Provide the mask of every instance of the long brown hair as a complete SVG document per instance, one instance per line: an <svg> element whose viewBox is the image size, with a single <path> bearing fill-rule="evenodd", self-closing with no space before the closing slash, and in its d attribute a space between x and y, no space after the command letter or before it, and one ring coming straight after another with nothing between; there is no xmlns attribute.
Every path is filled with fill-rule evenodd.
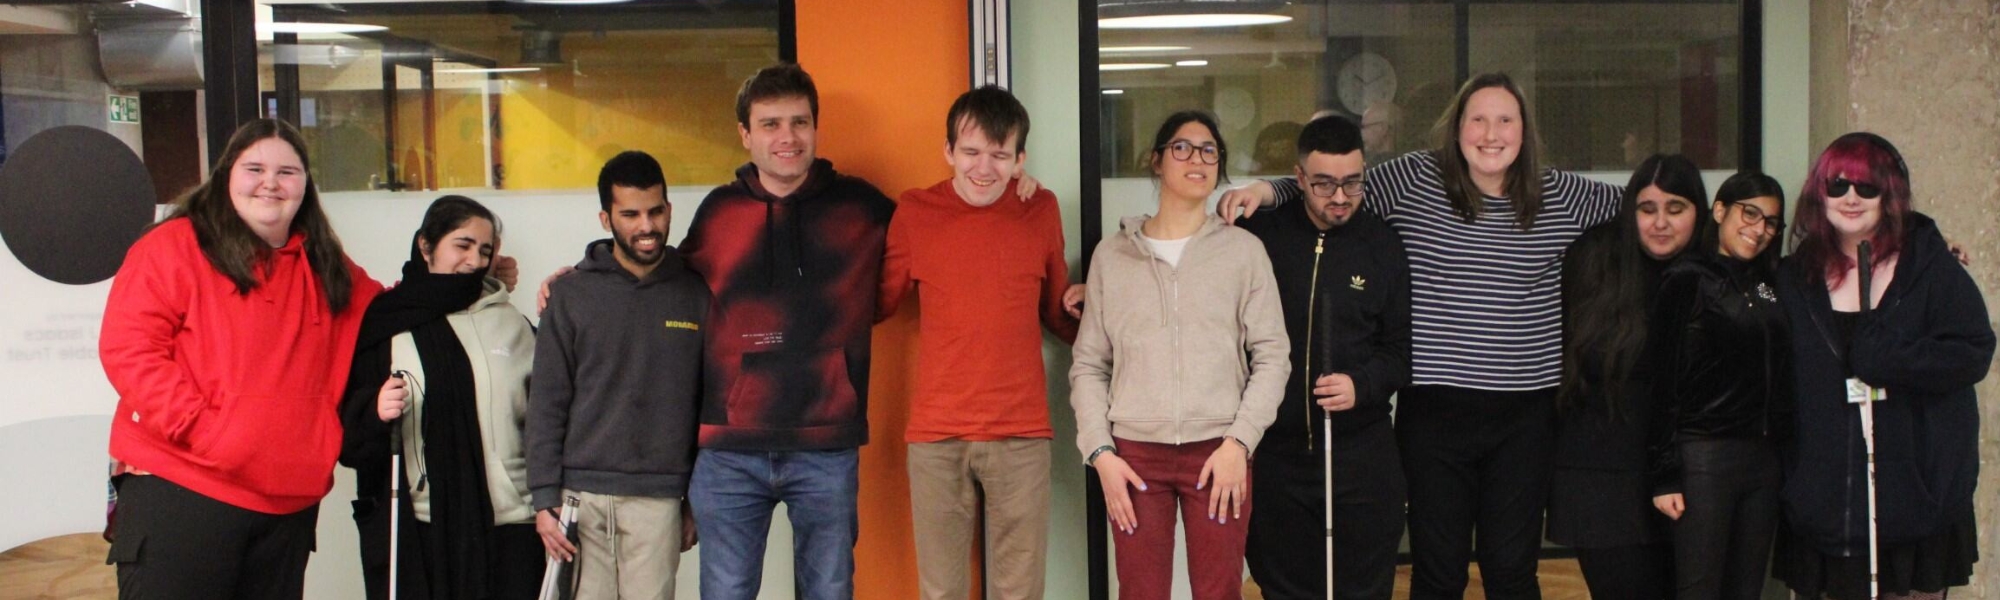
<svg viewBox="0 0 2000 600"><path fill-rule="evenodd" d="M214 163L206 181L177 199L170 210L167 219L186 218L192 223L200 249L211 265L234 283L239 294L247 294L259 285L256 271L270 257L271 247L252 231L235 209L229 191L231 174L238 159L250 146L265 139L276 138L288 143L299 156L307 174L302 201L290 224L291 231L303 233L305 254L332 311L338 313L347 307L353 286L343 248L322 208L311 174L311 166L304 140L296 128L277 119L257 119L244 124L230 137L219 160Z"/></svg>
<svg viewBox="0 0 2000 600"><path fill-rule="evenodd" d="M1522 132L1517 158L1508 169L1503 185L1514 212L1515 225L1523 230L1531 229L1543 204L1541 167L1539 163L1539 138L1534 119L1524 94L1507 74L1495 72L1478 75L1467 81L1458 91L1451 108L1440 116L1433 129L1439 145L1435 151L1445 194L1457 215L1467 223L1472 223L1483 210L1483 194L1471 177L1465 157L1460 149L1459 130L1470 97L1479 91L1489 88L1502 88L1511 94L1519 106Z"/></svg>

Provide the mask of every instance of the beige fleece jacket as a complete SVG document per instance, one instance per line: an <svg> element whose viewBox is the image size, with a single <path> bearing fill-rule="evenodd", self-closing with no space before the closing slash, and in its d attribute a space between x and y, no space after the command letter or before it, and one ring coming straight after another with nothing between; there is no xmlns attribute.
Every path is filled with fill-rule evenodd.
<svg viewBox="0 0 2000 600"><path fill-rule="evenodd" d="M1177 268L1156 256L1138 234L1148 215L1123 218L1120 232L1096 246L1087 280L1087 297L1079 334L1073 348L1071 404L1076 414L1079 450L1086 456L1116 438L1176 445L1233 436L1254 451L1265 429L1274 421L1289 372L1289 345L1270 261L1258 238L1211 215L1186 246Z"/></svg>

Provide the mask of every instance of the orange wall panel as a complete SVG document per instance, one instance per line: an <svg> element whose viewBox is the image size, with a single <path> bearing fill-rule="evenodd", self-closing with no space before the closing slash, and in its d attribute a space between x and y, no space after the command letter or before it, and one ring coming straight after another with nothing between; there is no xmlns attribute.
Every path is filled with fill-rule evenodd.
<svg viewBox="0 0 2000 600"><path fill-rule="evenodd" d="M953 100L969 87L967 2L952 0L798 0L796 18L799 62L813 75L821 97L818 154L833 161L842 172L863 177L894 199L905 189L927 186L951 175L942 157L944 115ZM860 539L857 547L856 598L917 598L904 434L915 367L916 325L913 306L875 329L869 407L872 441L861 450Z"/></svg>

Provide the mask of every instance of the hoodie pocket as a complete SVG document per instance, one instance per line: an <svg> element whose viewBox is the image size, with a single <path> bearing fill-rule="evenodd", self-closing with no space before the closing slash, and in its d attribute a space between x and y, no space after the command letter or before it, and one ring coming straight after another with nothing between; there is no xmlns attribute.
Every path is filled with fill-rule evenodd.
<svg viewBox="0 0 2000 600"><path fill-rule="evenodd" d="M273 496L311 496L324 494L330 482L332 465L339 448L331 398L311 395L281 396L225 395L216 413L204 416L214 418L210 426L198 429L190 448L197 459L252 491Z"/></svg>
<svg viewBox="0 0 2000 600"><path fill-rule="evenodd" d="M850 377L845 351L839 347L808 352L778 351L744 353L739 375L731 385L727 400L728 421L731 426L759 428L782 427L802 427L843 424L856 421L859 409L857 389Z"/></svg>
<svg viewBox="0 0 2000 600"><path fill-rule="evenodd" d="M1176 415L1173 403L1178 401L1176 385L1179 370L1174 342L1169 329L1149 324L1128 324L1123 332L1116 335L1112 361L1113 371L1108 419L1114 423L1173 421Z"/></svg>

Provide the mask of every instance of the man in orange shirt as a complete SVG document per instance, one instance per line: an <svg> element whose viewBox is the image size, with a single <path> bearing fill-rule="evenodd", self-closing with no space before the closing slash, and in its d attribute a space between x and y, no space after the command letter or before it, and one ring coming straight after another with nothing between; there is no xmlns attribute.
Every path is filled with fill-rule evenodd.
<svg viewBox="0 0 2000 600"><path fill-rule="evenodd" d="M984 508L987 599L1041 599L1044 591L1052 430L1047 405L1041 329L1071 344L1079 323L1063 304L1069 286L1060 213L1054 195L1043 189L1022 202L1012 185L1022 168L1030 119L1023 105L1007 91L991 84L959 96L948 113L945 155L954 177L927 188L905 191L889 229L877 318L891 316L910 289L918 289L921 311L917 380L906 437L921 597L960 600L969 596L970 548Z"/></svg>

